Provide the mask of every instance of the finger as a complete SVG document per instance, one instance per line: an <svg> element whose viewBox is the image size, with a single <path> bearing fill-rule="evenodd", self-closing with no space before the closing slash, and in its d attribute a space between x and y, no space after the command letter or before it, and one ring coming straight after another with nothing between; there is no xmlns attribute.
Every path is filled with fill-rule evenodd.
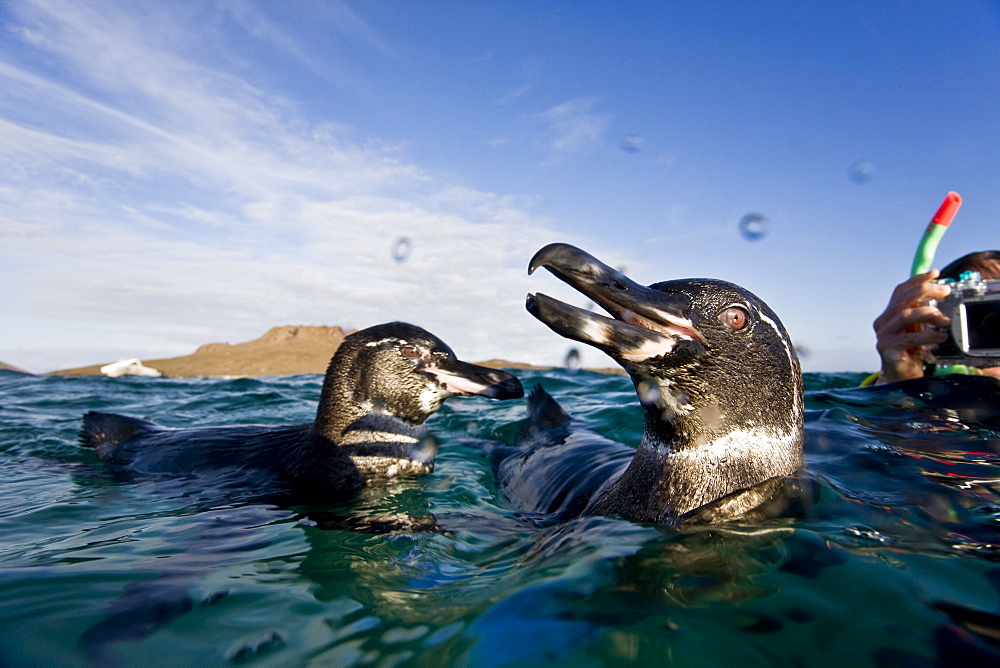
<svg viewBox="0 0 1000 668"><path fill-rule="evenodd" d="M877 345L887 344L899 336L927 330L934 331L933 327L945 327L949 324L950 320L934 307L919 307L896 315L883 323L877 323L875 330ZM918 327L922 324L931 327Z"/></svg>
<svg viewBox="0 0 1000 668"><path fill-rule="evenodd" d="M910 278L895 287L886 308L873 322L873 327L878 330L886 326L889 320L897 316L901 311L914 306L923 298L922 296L928 285L936 285L932 283L928 283L928 279L937 275L936 269Z"/></svg>
<svg viewBox="0 0 1000 668"><path fill-rule="evenodd" d="M890 299L890 307L899 308L905 308L927 299L937 299L945 297L950 291L950 287L933 281L938 275L937 269L925 273L914 276L900 284L894 291Z"/></svg>
<svg viewBox="0 0 1000 668"><path fill-rule="evenodd" d="M877 343L876 347L878 352L882 354L892 351L903 353L914 348L939 344L945 341L948 337L947 333L932 329L925 329L912 332L904 332L884 338Z"/></svg>
<svg viewBox="0 0 1000 668"><path fill-rule="evenodd" d="M941 299L948 296L951 292L951 288L946 284L932 282L922 283L918 298L918 301L933 299Z"/></svg>
<svg viewBox="0 0 1000 668"><path fill-rule="evenodd" d="M899 319L904 327L913 324L926 324L935 327L945 327L949 325L951 321L949 317L945 315L935 306L926 305L907 309L899 314Z"/></svg>

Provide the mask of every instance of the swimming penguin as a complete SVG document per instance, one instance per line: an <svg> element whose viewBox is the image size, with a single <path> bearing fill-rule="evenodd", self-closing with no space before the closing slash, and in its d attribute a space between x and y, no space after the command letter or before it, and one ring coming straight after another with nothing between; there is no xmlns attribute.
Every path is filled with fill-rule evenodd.
<svg viewBox="0 0 1000 668"><path fill-rule="evenodd" d="M529 397L527 418L515 445L491 452L500 488L520 510L568 517L580 514L610 515L651 523L713 522L773 515L802 460L803 424L803 389L799 363L791 341L776 315L759 299L738 285L711 279L672 280L644 287L579 249L565 244L551 244L539 250L529 263L529 274L542 266L610 312L610 319L561 302L543 294L527 295L526 309L556 333L603 350L630 374L644 412L645 428L641 443L635 450L582 429L540 388Z"/></svg>
<svg viewBox="0 0 1000 668"><path fill-rule="evenodd" d="M232 466L263 471L291 484L294 491L327 497L347 496L371 482L411 473L427 473L433 469L435 451L426 441L425 419L437 411L447 397L477 395L497 399L519 398L524 394L519 379L508 373L460 361L443 341L421 328L399 321L363 329L346 337L334 353L326 374L314 422L280 426L245 425L203 428L172 429L132 417L94 412L84 414L81 443L96 448L100 459L136 473L180 473Z"/></svg>

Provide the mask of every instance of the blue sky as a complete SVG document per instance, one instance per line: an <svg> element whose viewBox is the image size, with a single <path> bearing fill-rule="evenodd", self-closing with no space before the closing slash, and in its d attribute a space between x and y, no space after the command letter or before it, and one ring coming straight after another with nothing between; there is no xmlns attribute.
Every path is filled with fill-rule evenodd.
<svg viewBox="0 0 1000 668"><path fill-rule="evenodd" d="M997 2L497 2L455 1L95 3L19 0L0 5L0 360L37 372L112 360L185 355L204 342L250 340L279 324L365 326L401 318L444 337L462 358L560 363L570 346L523 311L524 294L534 290L586 305L548 274L525 275L529 256L551 240L575 243L645 283L690 276L718 277L742 284L771 304L802 349L806 371L876 369L871 323L906 272L923 228L949 189L959 191L965 202L939 249L939 265L967 251L1000 247L1000 7ZM739 233L739 220L750 213L766 218L766 235L751 241ZM607 366L606 357L587 349L584 364ZM403 237L409 253L392 256Z"/></svg>

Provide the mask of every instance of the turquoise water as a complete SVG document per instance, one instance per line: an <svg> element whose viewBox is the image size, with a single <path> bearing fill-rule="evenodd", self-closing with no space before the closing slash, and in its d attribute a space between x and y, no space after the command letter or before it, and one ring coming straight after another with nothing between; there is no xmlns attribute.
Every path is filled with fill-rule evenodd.
<svg viewBox="0 0 1000 668"><path fill-rule="evenodd" d="M498 492L476 440L513 438L524 403L453 398L429 423L441 447L434 474L371 489L349 505L282 508L260 502L240 477L218 472L157 481L116 478L75 443L82 413L94 409L136 415L176 427L240 423L283 423L311 420L320 389L320 376L230 380L39 377L0 372L0 666L141 665L145 666L286 665L646 665L835 666L966 665L1000 660L1000 402L979 401L933 385L920 392L854 389L860 375L807 374L806 475L816 483L816 497L804 518L707 528L659 528L606 518L584 518L548 527L518 516ZM609 437L635 445L642 433L637 403L628 379L585 372L517 372L528 388L540 381L569 411ZM442 530L377 534L336 528L331 516L387 517L431 515Z"/></svg>

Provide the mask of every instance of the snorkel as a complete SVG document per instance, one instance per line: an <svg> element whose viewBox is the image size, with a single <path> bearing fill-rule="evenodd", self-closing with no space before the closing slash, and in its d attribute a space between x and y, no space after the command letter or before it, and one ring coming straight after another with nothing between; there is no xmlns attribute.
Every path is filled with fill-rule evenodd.
<svg viewBox="0 0 1000 668"><path fill-rule="evenodd" d="M955 191L950 191L947 195L928 225L917 247L911 268L911 277L929 271L933 263L937 248L942 238L950 225L962 203L961 197ZM942 374L955 373L970 373L969 368L963 365L955 365L940 367L935 366L927 367L934 370L930 373ZM918 325L908 325L906 331L916 331Z"/></svg>
<svg viewBox="0 0 1000 668"><path fill-rule="evenodd" d="M947 195L927 227L917 247L911 268L911 276L927 272L932 266L936 251L941 239L948 228L962 203L961 197L955 192L951 190Z"/></svg>
<svg viewBox="0 0 1000 668"><path fill-rule="evenodd" d="M950 191L947 195L928 225L917 247L912 263L910 277L925 273L931 269L938 245L950 225L962 202L961 197L955 191ZM968 368L963 366L937 367L933 365L925 365L925 372L936 373L969 373ZM881 372L875 372L862 381L861 387L874 385L879 378ZM910 324L905 327L906 332L917 332L924 324ZM920 347L909 350L916 353Z"/></svg>

